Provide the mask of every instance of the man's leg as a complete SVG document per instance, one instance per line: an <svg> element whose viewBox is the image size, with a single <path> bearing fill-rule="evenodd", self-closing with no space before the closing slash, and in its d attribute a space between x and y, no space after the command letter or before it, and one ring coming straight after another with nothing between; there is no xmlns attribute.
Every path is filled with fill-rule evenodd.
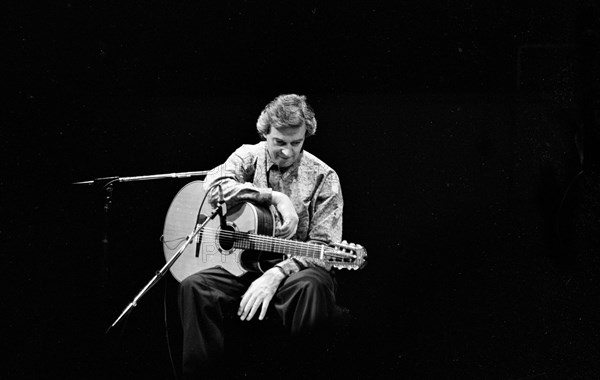
<svg viewBox="0 0 600 380"><path fill-rule="evenodd" d="M327 360L325 355L327 343L331 336L330 332L331 324L336 308L336 302L335 297L337 285L331 274L323 269L319 268L307 268L289 276L280 286L273 300L274 307L283 320L283 324L291 334L292 338L285 347L287 354L282 360L280 364L299 377L311 378L323 375Z"/></svg>
<svg viewBox="0 0 600 380"><path fill-rule="evenodd" d="M218 267L204 270L188 277L181 282L179 296L179 306L183 332L182 370L184 379L195 378L210 371L215 372L224 352L224 315L229 312L235 312L242 296L249 284L245 277L237 277Z"/></svg>
<svg viewBox="0 0 600 380"><path fill-rule="evenodd" d="M304 334L320 327L324 327L333 318L335 310L335 296L337 285L331 274L322 268L307 268L291 275L281 284L274 298L274 306L292 335Z"/></svg>

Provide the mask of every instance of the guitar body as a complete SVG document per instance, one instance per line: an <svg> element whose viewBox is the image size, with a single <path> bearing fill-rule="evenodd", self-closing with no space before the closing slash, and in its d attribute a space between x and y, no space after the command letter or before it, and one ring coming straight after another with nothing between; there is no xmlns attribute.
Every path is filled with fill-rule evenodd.
<svg viewBox="0 0 600 380"><path fill-rule="evenodd" d="M263 272L278 262L289 257L305 257L331 264L334 268L355 270L363 268L366 264L367 254L363 246L349 243L332 243L328 245L290 240L274 237L275 226L278 214L273 207L267 208L246 202L227 209L226 225L222 228L219 216L210 220L192 243L187 246L183 252L170 268L172 275L180 282L188 276L204 269L220 266L232 274L240 276L249 271ZM206 194L203 181L193 181L183 187L178 193L169 207L163 231L163 247L166 260L169 261L179 250L193 232L197 224L206 220L213 210L208 201L202 204Z"/></svg>
<svg viewBox="0 0 600 380"><path fill-rule="evenodd" d="M219 216L209 222L196 240L186 248L170 269L173 276L180 282L188 276L204 269L216 266L221 266L229 272L238 276L250 271L264 271L278 261L282 260L284 256L280 254L234 248L231 236L231 232L241 232L260 235L273 236L275 220L272 210L249 203L244 203L228 210L226 234L220 227ZM198 214L205 192L202 181L193 181L182 188L171 204L166 217L163 234L164 252L167 261L176 253L187 237L192 233L197 221ZM211 214L212 208L207 200L202 207L201 214L207 217Z"/></svg>

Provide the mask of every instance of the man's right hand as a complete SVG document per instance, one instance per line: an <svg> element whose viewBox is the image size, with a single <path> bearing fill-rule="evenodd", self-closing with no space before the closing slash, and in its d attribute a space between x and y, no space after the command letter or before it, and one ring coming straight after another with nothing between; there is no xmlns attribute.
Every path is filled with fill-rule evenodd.
<svg viewBox="0 0 600 380"><path fill-rule="evenodd" d="M292 202L288 196L281 192L273 191L272 194L272 203L280 213L283 220L282 224L275 229L275 236L283 238L290 238L294 236L296 232L298 224L298 216Z"/></svg>

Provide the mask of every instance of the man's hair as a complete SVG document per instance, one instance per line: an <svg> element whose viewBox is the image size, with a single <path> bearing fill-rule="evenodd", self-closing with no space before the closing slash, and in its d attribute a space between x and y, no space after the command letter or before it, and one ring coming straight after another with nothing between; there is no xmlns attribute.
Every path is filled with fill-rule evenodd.
<svg viewBox="0 0 600 380"><path fill-rule="evenodd" d="M257 121L257 131L262 138L271 132L271 128L283 128L287 127L298 128L305 124L306 128L306 137L316 134L317 122L313 111L306 101L306 97L294 94L288 94L279 96L269 103L261 113Z"/></svg>

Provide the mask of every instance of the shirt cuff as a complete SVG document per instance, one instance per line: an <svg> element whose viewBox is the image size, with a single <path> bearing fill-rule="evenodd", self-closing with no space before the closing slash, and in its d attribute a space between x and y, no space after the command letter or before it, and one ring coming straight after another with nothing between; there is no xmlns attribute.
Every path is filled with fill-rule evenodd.
<svg viewBox="0 0 600 380"><path fill-rule="evenodd" d="M270 188L259 188L259 200L260 204L266 205L268 206L272 204L272 189Z"/></svg>
<svg viewBox="0 0 600 380"><path fill-rule="evenodd" d="M288 276L299 271L300 271L301 268L296 261L291 258L283 261L275 265L276 266L282 269L283 272Z"/></svg>
<svg viewBox="0 0 600 380"><path fill-rule="evenodd" d="M238 196L238 201L246 201L255 202L259 204L267 207L271 205L272 201L272 189L268 188L258 188L250 187L247 189L252 190L243 193Z"/></svg>

